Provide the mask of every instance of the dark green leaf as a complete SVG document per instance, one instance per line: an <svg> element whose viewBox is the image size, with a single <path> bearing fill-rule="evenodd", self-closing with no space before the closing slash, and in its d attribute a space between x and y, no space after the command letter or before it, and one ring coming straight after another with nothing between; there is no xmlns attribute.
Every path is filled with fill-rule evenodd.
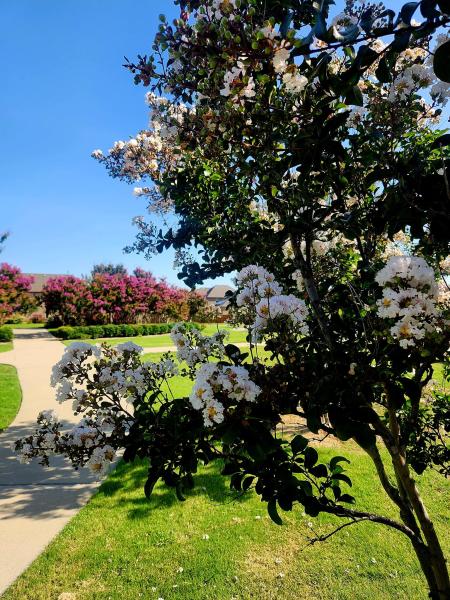
<svg viewBox="0 0 450 600"><path fill-rule="evenodd" d="M450 144L450 134L444 134L436 139L431 146L432 149L437 148L444 146L449 146Z"/></svg>
<svg viewBox="0 0 450 600"><path fill-rule="evenodd" d="M408 47L411 35L411 32L404 30L400 30L395 33L394 40L391 45L392 49L398 52L402 52Z"/></svg>
<svg viewBox="0 0 450 600"><path fill-rule="evenodd" d="M268 512L268 513L272 521L278 525L282 525L282 520L279 515L277 509L277 503L275 499L270 499L267 506Z"/></svg>
<svg viewBox="0 0 450 600"><path fill-rule="evenodd" d="M421 2L409 2L404 5L403 6L400 12L400 18L403 23L409 26L412 18L420 3Z"/></svg>
<svg viewBox="0 0 450 600"><path fill-rule="evenodd" d="M377 68L375 74L378 80L382 83L387 83L392 80L392 76L385 57L381 58Z"/></svg>
<svg viewBox="0 0 450 600"><path fill-rule="evenodd" d="M448 83L450 83L450 41L448 41L443 44L436 49L435 53L433 63L434 72L439 79Z"/></svg>
<svg viewBox="0 0 450 600"><path fill-rule="evenodd" d="M439 11L436 10L436 4L437 4L436 0L423 0L420 4L420 11L423 17L427 19L433 19L439 15Z"/></svg>
<svg viewBox="0 0 450 600"><path fill-rule="evenodd" d="M346 483L351 487L352 487L352 482L348 476L344 474L340 473L342 474L337 474L333 475L333 481L335 480L342 481Z"/></svg>
<svg viewBox="0 0 450 600"><path fill-rule="evenodd" d="M292 451L294 455L300 454L308 445L308 439L301 435L297 435L292 439L291 444Z"/></svg>
<svg viewBox="0 0 450 600"><path fill-rule="evenodd" d="M343 462L350 463L350 461L346 458L342 456L334 456L330 461L330 470L333 471L338 464L338 463Z"/></svg>
<svg viewBox="0 0 450 600"><path fill-rule="evenodd" d="M304 459L304 463L305 469L309 470L309 469L315 465L318 459L318 454L315 448L309 447L307 447L304 454L305 458Z"/></svg>
<svg viewBox="0 0 450 600"><path fill-rule="evenodd" d="M327 467L323 464L319 464L310 469L310 473L315 477L320 478L326 478L328 475L328 471Z"/></svg>
<svg viewBox="0 0 450 600"><path fill-rule="evenodd" d="M342 502L353 504L357 503L356 502L355 498L352 496L348 494L343 494L339 497L339 501Z"/></svg>
<svg viewBox="0 0 450 600"><path fill-rule="evenodd" d="M361 91L358 86L353 86L349 92L347 94L345 98L345 101L347 105L352 105L363 106L364 104L363 96Z"/></svg>
<svg viewBox="0 0 450 600"><path fill-rule="evenodd" d="M437 4L442 12L448 15L450 15L450 0L438 0Z"/></svg>

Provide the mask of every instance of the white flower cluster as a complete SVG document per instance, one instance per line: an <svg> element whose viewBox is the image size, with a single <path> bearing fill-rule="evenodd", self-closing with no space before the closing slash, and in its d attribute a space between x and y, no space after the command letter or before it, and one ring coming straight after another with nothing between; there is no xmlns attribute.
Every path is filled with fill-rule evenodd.
<svg viewBox="0 0 450 600"><path fill-rule="evenodd" d="M225 405L217 399L217 395L228 402L232 401L239 402L244 401L255 402L261 390L249 377L248 371L243 366L222 366L212 363L204 363L198 371L190 397L190 401L194 409L202 411L205 426L211 426L215 423L221 423L224 419Z"/></svg>
<svg viewBox="0 0 450 600"><path fill-rule="evenodd" d="M430 88L429 91L431 97L435 103L445 106L450 98L450 85L436 78L433 68L432 54L428 56L426 52L421 48L409 48L402 53L399 63L401 70L390 86L386 98L387 102L393 102L406 100L410 95L417 92L423 88ZM445 43L448 39L446 35L441 35L437 37L437 44L434 51L443 43Z"/></svg>
<svg viewBox="0 0 450 600"><path fill-rule="evenodd" d="M274 55L272 61L273 66L276 73L281 76L285 88L289 93L298 94L306 87L308 80L306 77L298 73L297 65L293 64L287 64L290 57L290 51L284 44L275 49Z"/></svg>
<svg viewBox="0 0 450 600"><path fill-rule="evenodd" d="M417 91L422 88L427 87L434 81L434 75L431 69L423 64L414 64L401 72L394 80L389 89L386 99L389 102L395 102L399 100L406 100L412 93Z"/></svg>
<svg viewBox="0 0 450 600"><path fill-rule="evenodd" d="M228 336L228 332L224 330L220 330L211 336L203 336L197 329L189 329L182 322L174 326L171 331L171 338L177 348L177 359L181 362L185 361L190 368L194 367L199 363L207 362L210 357L222 358L225 353L224 341Z"/></svg>
<svg viewBox="0 0 450 600"><path fill-rule="evenodd" d="M95 447L86 465L91 471L94 474L98 477L101 477L107 474L116 455L115 451L113 447L108 445L103 446L99 446Z"/></svg>
<svg viewBox="0 0 450 600"><path fill-rule="evenodd" d="M224 77L224 85L220 92L222 96L227 97L232 96L233 103L238 104L242 104L246 98L253 98L256 94L254 77L246 77L246 68L242 57L230 71L227 71Z"/></svg>
<svg viewBox="0 0 450 600"><path fill-rule="evenodd" d="M28 462L35 457L45 464L49 464L49 457L58 453L67 456L75 467L86 466L95 474L100 476L106 473L115 456L115 449L121 446L134 420L133 414L135 403L145 400L150 389L161 392L161 384L179 372L173 360L166 358L159 363L147 362L143 364L140 358L143 348L130 341L113 348L105 345L100 347L76 341L68 347L58 364L54 367L50 383L56 388L58 401L73 400L73 411L84 415L80 422L67 432L53 411L43 411L38 418L38 426L32 435L17 441L14 446L22 462Z"/></svg>
<svg viewBox="0 0 450 600"><path fill-rule="evenodd" d="M68 347L60 361L53 368L51 378L51 385L56 388L56 395L58 402L62 403L70 399L73 401L72 408L74 412L80 412L89 397L85 387L77 387L78 375L86 375L95 368L99 391L103 393L127 397L131 400L134 393L142 394L151 387L151 381L157 372L152 366L153 363L140 364L138 357L144 350L132 341L117 345L111 357L105 356L102 347L96 346L82 342L75 342ZM124 365L122 358L137 362L139 366ZM108 359L108 363L101 366L97 362L101 359Z"/></svg>
<svg viewBox="0 0 450 600"><path fill-rule="evenodd" d="M238 307L247 307L254 312L254 322L252 326L252 332L254 339L258 339L281 317L288 320L297 333L305 335L310 331L307 322L309 312L304 301L293 295L283 295L281 286L275 281L274 276L261 266L251 265L241 270L237 276L236 281L241 290L237 296L236 300Z"/></svg>
<svg viewBox="0 0 450 600"><path fill-rule="evenodd" d="M157 96L150 91L146 96L146 101L151 109L149 129L142 131L134 137L127 141L120 140L114 143L113 147L109 149L109 157L104 157L102 150L95 150L91 155L100 162L109 160L115 163L120 174L134 180L139 180L146 176L157 180L161 172L174 168L180 162L180 155L175 151L178 147L177 139L180 127L183 123L186 116L192 112L183 104L172 104L165 98ZM146 188L136 188L136 195L146 194Z"/></svg>
<svg viewBox="0 0 450 600"><path fill-rule="evenodd" d="M399 341L400 346L404 348L415 345L417 340L421 340L429 333L436 330L436 318L440 315L436 304L438 300L438 290L433 269L420 257L401 255L403 256L392 256L384 267L377 273L375 280L383 289L383 296L377 303L379 317L386 319L396 319L390 330L392 336Z"/></svg>

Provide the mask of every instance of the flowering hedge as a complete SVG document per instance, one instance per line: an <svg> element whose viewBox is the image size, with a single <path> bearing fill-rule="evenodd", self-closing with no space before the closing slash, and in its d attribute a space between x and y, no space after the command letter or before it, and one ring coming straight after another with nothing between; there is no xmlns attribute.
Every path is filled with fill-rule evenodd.
<svg viewBox="0 0 450 600"><path fill-rule="evenodd" d="M33 281L32 277L24 276L19 268L10 265L6 263L0 263L0 324L5 323L8 318L14 313L25 313L30 311L35 305L34 300L30 293L31 285Z"/></svg>
<svg viewBox="0 0 450 600"><path fill-rule="evenodd" d="M56 277L48 280L43 291L43 299L49 319L65 325L115 324L132 323L147 319L188 319L194 316L190 310L191 292L167 284L164 280L157 280L151 274L138 269L134 275L98 273L88 280L67 276Z"/></svg>
<svg viewBox="0 0 450 600"><path fill-rule="evenodd" d="M64 326L50 330L52 334L62 339L91 339L121 337L129 337L147 335L166 334L171 332L174 323L165 323L155 324L127 324L117 325L113 324L103 325L81 326ZM200 328L203 326L192 323L186 323L187 329L196 328Z"/></svg>

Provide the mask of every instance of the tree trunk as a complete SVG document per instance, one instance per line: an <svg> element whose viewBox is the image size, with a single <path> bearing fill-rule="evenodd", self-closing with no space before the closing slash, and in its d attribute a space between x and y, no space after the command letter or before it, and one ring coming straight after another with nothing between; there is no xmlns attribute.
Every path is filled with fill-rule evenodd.
<svg viewBox="0 0 450 600"><path fill-rule="evenodd" d="M394 469L411 505L420 527L421 532L426 543L426 552L423 547L414 548L421 564L430 586L430 594L433 599L442 600L450 600L450 581L447 564L440 542L414 480L411 476L410 471L405 459L396 447L397 452L392 452L393 448L390 448ZM435 586L430 585L430 568L434 576ZM428 573L425 571L424 566L426 566Z"/></svg>
<svg viewBox="0 0 450 600"><path fill-rule="evenodd" d="M440 599L438 582L436 580L435 574L431 564L432 560L431 554L429 548L424 544L422 533L419 527L399 477L397 477L398 488L390 482L377 446L363 448L371 458L376 468L379 479L385 491L392 501L399 507L400 517L405 524L415 535L417 539L410 539L422 570L426 578L430 592L430 597L434 599Z"/></svg>
<svg viewBox="0 0 450 600"><path fill-rule="evenodd" d="M369 452L377 467L377 471L384 488L400 509L400 515L403 521L416 535L417 540L411 539L413 546L430 589L430 597L434 600L450 600L450 582L447 564L440 542L409 468L401 441L400 425L394 407L390 401L391 390L386 387L386 395L388 399L389 429L385 427L380 421L374 423L376 433L381 437L391 457L398 486L398 496L383 482L383 478L387 478L384 471L384 467L376 464L382 459L379 455L374 457Z"/></svg>

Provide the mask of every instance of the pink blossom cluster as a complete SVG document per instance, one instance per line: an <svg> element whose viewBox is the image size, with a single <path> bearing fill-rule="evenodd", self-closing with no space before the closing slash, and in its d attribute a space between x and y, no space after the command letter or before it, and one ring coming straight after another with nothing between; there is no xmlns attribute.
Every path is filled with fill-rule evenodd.
<svg viewBox="0 0 450 600"><path fill-rule="evenodd" d="M115 274L97 274L90 280L82 279L72 276L61 276L50 279L44 287L43 298L48 316L56 317L65 325L83 324L134 323L141 319L158 316L162 318L185 318L188 291L169 285L165 280L158 280L150 273L137 269L133 275Z"/></svg>
<svg viewBox="0 0 450 600"><path fill-rule="evenodd" d="M20 269L7 263L0 263L0 325L4 323L14 312L23 312L33 307L33 300L29 293L34 278L23 275Z"/></svg>

